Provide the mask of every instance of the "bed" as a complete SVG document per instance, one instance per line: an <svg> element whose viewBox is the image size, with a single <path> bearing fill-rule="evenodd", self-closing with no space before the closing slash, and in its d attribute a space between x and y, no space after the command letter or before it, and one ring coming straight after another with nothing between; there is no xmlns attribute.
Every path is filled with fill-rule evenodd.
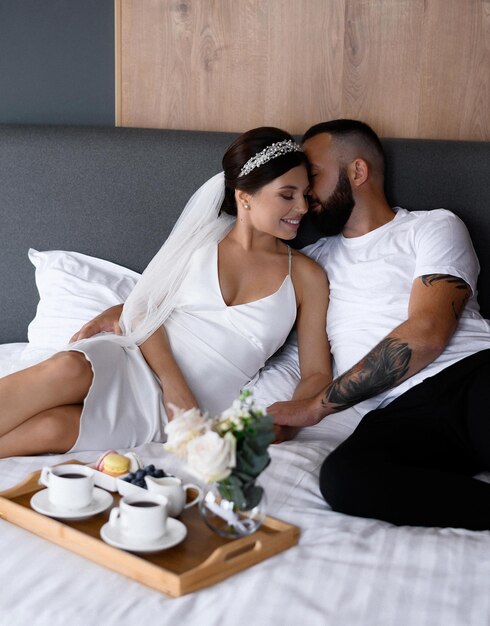
<svg viewBox="0 0 490 626"><path fill-rule="evenodd" d="M482 625L490 624L490 532L399 527L378 521L359 519L332 512L318 493L318 471L325 456L352 431L360 418L352 408L300 433L296 440L271 447L272 462L261 478L267 493L269 514L301 528L300 544L209 588L173 599L44 540L0 519L0 623L12 625L118 625L141 623L204 625L363 626ZM0 210L2 215L0 293L0 376L36 361L56 349L43 323L63 301L59 293L49 293L51 274L40 275L43 265L34 251L72 251L124 267L129 279L141 272L169 232L182 206L195 187L220 169L220 157L235 135L225 133L103 128L0 126ZM489 317L490 225L488 178L490 143L383 139L389 162L387 193L391 202L412 209L444 207L457 213L468 225L482 266L479 289L482 313ZM29 472L76 457L80 461L92 461L101 451L0 460L0 491L19 483ZM161 444L149 444L136 449L146 463L163 461ZM307 224L298 238L297 247L313 241L319 235ZM70 329L54 323L53 333L66 334ZM76 326L80 320L75 305L71 325ZM43 298L50 301L51 309L42 309Z"/></svg>

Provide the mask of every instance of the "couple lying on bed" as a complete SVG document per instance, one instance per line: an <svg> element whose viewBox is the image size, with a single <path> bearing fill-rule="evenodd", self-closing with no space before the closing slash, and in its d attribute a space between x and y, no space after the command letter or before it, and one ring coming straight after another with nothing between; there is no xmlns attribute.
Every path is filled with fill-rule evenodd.
<svg viewBox="0 0 490 626"><path fill-rule="evenodd" d="M384 154L377 135L365 124L350 119L319 124L307 130L301 147L284 130L259 128L240 135L223 156L223 171L204 184L191 199L166 242L150 264L123 307L111 308L81 329L68 349L33 367L0 379L0 457L114 447L126 448L161 439L171 403L183 408L197 406L214 414L224 410L283 343L295 324L300 378L292 400L274 403L269 409L277 426L278 440L287 439L298 428L314 425L330 414L354 406L365 415L354 433L327 457L320 472L320 489L335 511L402 524L490 529L490 485L473 478L474 474L490 468L490 427L485 399L489 398L490 328L477 311L476 291L478 264L467 230L455 215L445 210L413 211L390 207L384 195ZM309 204L315 224L328 236L298 253L283 242L293 239Z"/></svg>

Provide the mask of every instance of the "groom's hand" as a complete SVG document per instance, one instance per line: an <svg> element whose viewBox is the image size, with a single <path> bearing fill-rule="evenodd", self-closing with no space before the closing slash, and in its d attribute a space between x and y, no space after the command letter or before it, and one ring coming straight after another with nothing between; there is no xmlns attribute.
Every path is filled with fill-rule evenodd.
<svg viewBox="0 0 490 626"><path fill-rule="evenodd" d="M267 411L273 418L274 424L283 427L294 427L298 429L303 427L315 425L320 422L326 413L317 397L301 400L294 400L281 402L277 402L268 407Z"/></svg>
<svg viewBox="0 0 490 626"><path fill-rule="evenodd" d="M301 429L299 428L288 426L281 426L274 423L273 429L274 427L275 440L271 443L277 444L294 439L296 435Z"/></svg>

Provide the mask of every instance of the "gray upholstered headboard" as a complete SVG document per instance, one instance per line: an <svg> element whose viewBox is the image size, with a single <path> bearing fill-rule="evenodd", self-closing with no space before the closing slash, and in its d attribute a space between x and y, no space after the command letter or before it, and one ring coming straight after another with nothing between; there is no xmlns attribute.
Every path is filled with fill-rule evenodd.
<svg viewBox="0 0 490 626"><path fill-rule="evenodd" d="M34 315L37 301L33 269L27 257L27 248L73 250L104 258L141 271L165 239L184 204L197 186L219 170L223 152L236 135L227 133L75 127L0 126L0 209L2 220L0 243L0 343L26 340L27 325ZM457 213L468 225L483 268L480 284L482 312L490 316L490 256L485 243L490 240L490 224L488 178L490 159L490 143L385 139L384 143L389 161L387 191L390 202L414 209L445 207ZM310 242L315 234L305 229L298 239L298 246Z"/></svg>

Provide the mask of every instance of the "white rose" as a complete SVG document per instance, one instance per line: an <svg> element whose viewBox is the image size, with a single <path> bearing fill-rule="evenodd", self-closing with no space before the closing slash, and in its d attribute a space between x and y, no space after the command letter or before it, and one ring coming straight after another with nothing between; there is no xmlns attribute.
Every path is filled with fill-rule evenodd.
<svg viewBox="0 0 490 626"><path fill-rule="evenodd" d="M167 441L163 446L166 451L172 452L185 459L187 451L187 444L195 438L200 436L210 428L205 418L197 408L194 408L186 411L180 409L174 410L174 418L165 427L165 432L167 435Z"/></svg>
<svg viewBox="0 0 490 626"><path fill-rule="evenodd" d="M222 480L228 477L236 464L236 441L232 434L228 433L223 437L213 431L209 431L204 434L190 441L187 447L187 463L189 471L202 481L209 483Z"/></svg>

